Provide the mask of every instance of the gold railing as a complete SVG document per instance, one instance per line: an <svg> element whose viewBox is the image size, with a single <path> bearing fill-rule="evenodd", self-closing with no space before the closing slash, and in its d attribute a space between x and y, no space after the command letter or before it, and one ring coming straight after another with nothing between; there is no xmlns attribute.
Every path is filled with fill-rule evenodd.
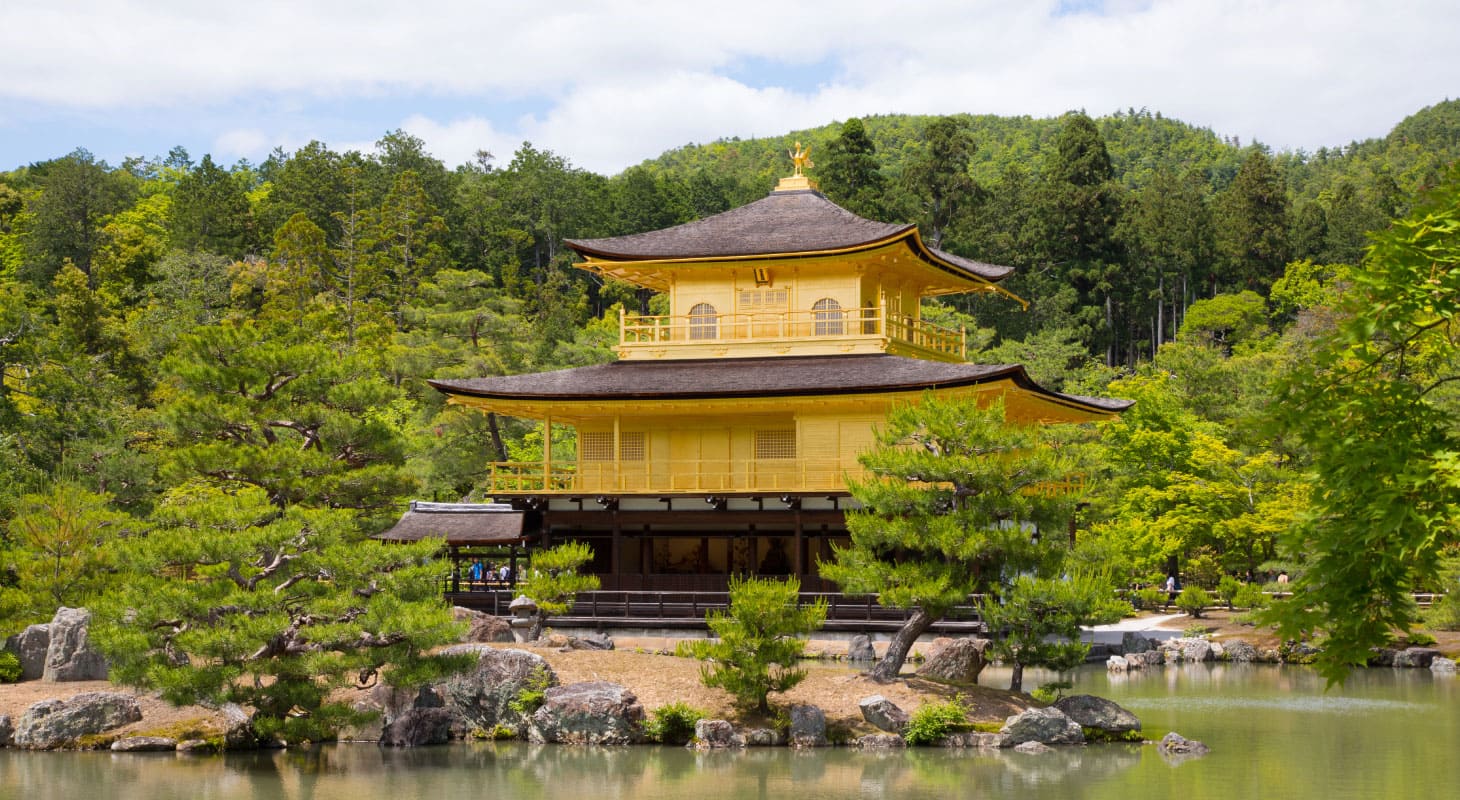
<svg viewBox="0 0 1460 800"><path fill-rule="evenodd" d="M499 462L491 465L489 491L493 493L541 493L545 494L821 491L845 491L841 465L805 459L769 459L736 461L727 459L676 459L656 461L581 461L546 465L541 462Z"/></svg>
<svg viewBox="0 0 1460 800"><path fill-rule="evenodd" d="M690 315L631 315L620 311L620 342L622 346L666 344L722 344L726 342L762 342L797 339L838 338L843 339L888 338L961 359L966 358L966 335L964 331L951 329L908 316L888 315L875 308L847 310L822 310Z"/></svg>
<svg viewBox="0 0 1460 800"><path fill-rule="evenodd" d="M768 459L741 461L722 459L676 459L664 461L582 461L547 464L540 462L498 462L491 465L488 493L512 494L677 493L820 491L846 491L845 475L861 475L861 467L845 468L839 464L805 459ZM1027 493L1049 495L1082 493L1085 489L1084 475L1077 475L1062 481L1048 483L1026 489Z"/></svg>

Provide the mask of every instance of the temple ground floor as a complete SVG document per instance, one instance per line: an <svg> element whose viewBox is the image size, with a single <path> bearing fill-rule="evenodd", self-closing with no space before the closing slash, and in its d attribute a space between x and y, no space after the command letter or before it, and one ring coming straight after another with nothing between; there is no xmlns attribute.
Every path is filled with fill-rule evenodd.
<svg viewBox="0 0 1460 800"><path fill-rule="evenodd" d="M854 502L845 494L788 494L784 495L602 496L594 497L528 496L495 498L523 514L521 538L536 549L575 540L589 544L594 556L586 571L598 576L601 590L580 595L572 612L552 623L564 627L703 628L706 612L727 607L731 576L798 578L804 602L826 599L828 606L827 630L877 632L897 629L908 614L878 605L874 597L844 595L835 584L820 577L819 565L833 557L833 547L849 543L844 511ZM458 577L476 573L472 562L483 561L482 573L511 559L511 579L527 561L520 549L452 548L454 567L445 592L453 604L506 615L516 581L490 577L479 581ZM937 628L948 633L969 633L983 629L973 605L958 609Z"/></svg>

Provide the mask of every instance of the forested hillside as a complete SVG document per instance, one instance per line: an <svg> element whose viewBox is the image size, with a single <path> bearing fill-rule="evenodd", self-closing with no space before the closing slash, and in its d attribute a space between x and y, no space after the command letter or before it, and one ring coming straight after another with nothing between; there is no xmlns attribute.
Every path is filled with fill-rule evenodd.
<svg viewBox="0 0 1460 800"><path fill-rule="evenodd" d="M1051 388L1137 399L1135 409L1100 434L1097 487L1084 525L1128 581L1143 580L1174 562L1213 585L1223 572L1258 575L1280 563L1279 536L1309 505L1309 448L1315 445L1271 420L1277 395L1346 316L1338 310L1374 232L1417 212L1460 154L1460 101L1445 101L1401 121L1387 137L1309 153L1276 153L1140 109L1102 117L878 116L765 139L686 146L607 178L525 142L515 154L449 169L406 132L386 134L371 153L337 152L320 143L229 166L182 151L110 165L81 150L0 173L0 618L3 633L100 592L119 575L112 548L129 537L201 524L178 517L184 508L229 531L278 524L255 505L331 514L360 533L376 530L412 497L463 498L477 490L489 460L533 458L542 442L526 425L447 408L422 379L540 371L609 360L617 332L615 304L647 310L655 298L575 270L562 239L633 233L692 220L760 198L791 168L786 153L798 140L812 147L813 175L830 198L867 217L919 223L928 242L959 254L1019 268L1005 286L1033 302L1028 312L995 297L957 298L926 313L975 330L979 361L1024 363Z"/></svg>

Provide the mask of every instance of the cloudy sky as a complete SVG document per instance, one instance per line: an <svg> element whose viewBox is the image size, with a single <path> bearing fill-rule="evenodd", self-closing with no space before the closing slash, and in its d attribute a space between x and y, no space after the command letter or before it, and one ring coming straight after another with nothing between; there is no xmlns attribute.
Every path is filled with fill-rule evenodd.
<svg viewBox="0 0 1460 800"><path fill-rule="evenodd" d="M1452 0L930 0L926 2L753 0L660 2L656 0L497 2L482 0L250 0L2 0L0 21L0 171L83 147L114 163L129 155L158 156L177 144L227 163L320 139L336 149L367 149L383 134L400 127L424 139L430 151L453 166L485 148L504 164L524 139L607 175L684 143L769 135L867 114L961 112L1052 116L1080 107L1095 115L1141 106L1248 142L1254 138L1279 149L1311 149L1384 134L1407 114L1460 93L1460 4Z"/></svg>

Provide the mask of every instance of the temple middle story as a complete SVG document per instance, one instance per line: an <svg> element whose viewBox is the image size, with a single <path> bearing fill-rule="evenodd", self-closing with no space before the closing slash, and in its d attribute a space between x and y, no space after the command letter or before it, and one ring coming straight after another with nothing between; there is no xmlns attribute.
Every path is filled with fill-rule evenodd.
<svg viewBox="0 0 1460 800"><path fill-rule="evenodd" d="M971 292L997 293L1024 304L999 285L1013 270L960 257L926 245L916 227L862 219L830 201L797 175L757 202L683 225L635 235L566 242L581 258L576 267L668 295L667 315L620 313L617 362L544 373L429 382L456 404L576 431L572 452L554 452L553 437L545 434L541 461L492 463L485 493L522 528L502 531L504 539L544 546L574 539L589 543L604 590L724 591L732 574L795 575L807 591L835 590L820 578L818 565L847 534L843 512L854 505L846 480L861 473L858 456L873 446L875 431L893 407L933 395L1003 399L1011 422L1074 423L1109 420L1131 405L1128 401L1068 395L1040 388L1020 365L969 364L966 333L932 324L922 316L922 299Z"/></svg>

